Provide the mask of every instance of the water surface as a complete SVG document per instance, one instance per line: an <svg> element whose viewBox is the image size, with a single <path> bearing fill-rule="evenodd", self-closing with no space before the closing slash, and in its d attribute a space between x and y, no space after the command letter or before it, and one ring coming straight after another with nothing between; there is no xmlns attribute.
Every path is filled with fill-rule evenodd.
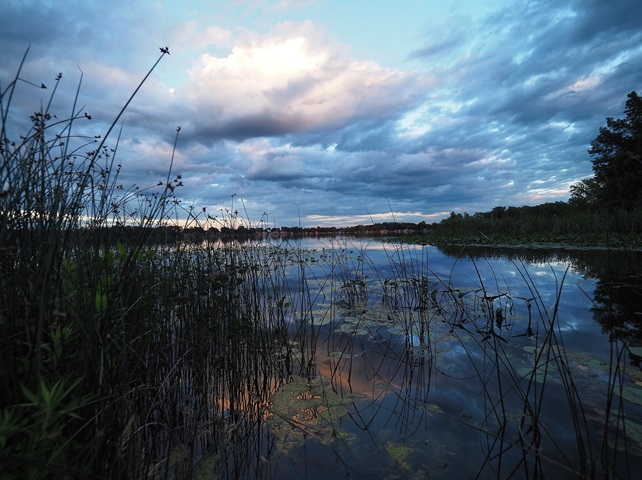
<svg viewBox="0 0 642 480"><path fill-rule="evenodd" d="M628 478L642 466L642 386L639 362L642 315L640 277L635 274L640 257L626 252L590 252L471 249L389 244L376 239L305 239L269 242L293 255L288 275L288 289L296 295L289 322L294 333L302 321L308 323L315 348L314 358L271 398L258 461L262 475L280 478L489 478L568 478L573 475L601 472L613 478Z"/></svg>

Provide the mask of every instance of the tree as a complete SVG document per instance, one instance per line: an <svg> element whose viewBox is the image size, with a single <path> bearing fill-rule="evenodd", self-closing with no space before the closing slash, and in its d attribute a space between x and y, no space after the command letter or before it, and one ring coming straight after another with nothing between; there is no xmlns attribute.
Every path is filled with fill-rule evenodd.
<svg viewBox="0 0 642 480"><path fill-rule="evenodd" d="M582 180L577 184L572 185L570 188L570 194L569 204L585 207L594 206L598 206L600 202L600 193L603 187L593 176Z"/></svg>
<svg viewBox="0 0 642 480"><path fill-rule="evenodd" d="M491 214L491 219L497 219L497 220L501 219L504 215L506 211L506 207L502 206L497 206L492 209Z"/></svg>
<svg viewBox="0 0 642 480"><path fill-rule="evenodd" d="M609 208L622 208L629 209L642 207L642 98L634 91L629 93L624 112L626 118L620 119L607 118L606 127L601 127L597 136L591 143L591 148L588 152L592 157L594 179L583 179L579 184L571 186L571 203L599 203Z"/></svg>

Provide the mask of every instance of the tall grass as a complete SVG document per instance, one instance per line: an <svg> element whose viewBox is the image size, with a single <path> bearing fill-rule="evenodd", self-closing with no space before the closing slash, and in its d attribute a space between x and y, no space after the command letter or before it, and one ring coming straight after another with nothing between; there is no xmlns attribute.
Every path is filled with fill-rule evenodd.
<svg viewBox="0 0 642 480"><path fill-rule="evenodd" d="M15 78L0 90L1 137L0 198L0 331L2 375L2 417L0 435L3 475L22 478L61 474L74 476L92 473L109 477L109 472L123 471L140 460L125 454L127 424L134 426L127 407L133 386L130 382L138 376L136 356L132 343L149 327L147 318L153 286L136 266L144 254L140 247L146 239L139 238L132 249L112 252L91 229L130 222L132 202L146 210L135 217L142 222L159 221L173 191L167 186L159 191L121 191L118 182L120 166L115 164L116 148L110 149L106 143L123 110L103 135L89 138L76 135L76 125L92 117L77 106L81 82L68 115L50 110L62 77L59 73L47 102L30 116L30 127L24 132L17 131L21 122L12 109L12 102L22 88L31 88L32 83L21 79L22 63ZM151 74L163 53L147 75Z"/></svg>
<svg viewBox="0 0 642 480"><path fill-rule="evenodd" d="M122 167L116 160L120 132L112 149L107 145L119 119L144 81L140 84L106 132L90 139L76 135L76 124L89 121L90 115L77 106L80 86L68 117L49 110L62 78L59 74L49 99L31 116L28 131L16 132L21 123L11 104L22 88L33 88L33 82L23 81L20 69L15 78L0 90L1 137L0 148L0 366L0 473L3 478L43 478L52 476L90 478L190 477L202 465L237 476L248 468L244 447L229 440L241 431L255 429L258 416L260 400L313 357L309 343L294 343L287 323L291 306L278 278L283 269L283 257L233 243L224 248L209 243L196 249L186 244L164 245L151 238L155 226L169 224L181 212L192 225L206 226L200 210L182 206L174 192L181 182L169 166L167 177L150 186L123 187L118 179ZM113 230L135 235L123 243L111 242ZM254 410L256 415L240 418L238 413ZM144 79L165 55L164 51Z"/></svg>
<svg viewBox="0 0 642 480"><path fill-rule="evenodd" d="M79 92L67 116L50 111L61 76L43 107L32 114L26 131L16 132L20 123L11 104L22 88L37 88L21 79L21 70L0 92L0 189L0 471L2 478L192 478L197 476L256 478L276 476L283 452L278 445L279 433L269 419L275 392L304 398L307 406L284 423L307 433L304 417L329 420L331 444L346 474L359 476L358 455L340 431L341 415L356 383L371 380L373 393L365 409L385 414L410 437L416 433L419 417L426 416L434 377L448 367L441 362L444 348L461 347L469 361L467 382L477 381L483 399L484 419L476 425L434 408L430 410L483 436L484 455L479 478L518 476L537 479L561 472L581 477L626 476L627 449L622 446L626 421L621 392L625 381L624 343L615 340L608 384L597 423L577 385L573 359L568 357L559 325L559 305L565 281L560 277L555 304L546 306L526 268L515 264L529 295L519 297L497 279L489 286L481 279L472 289L432 273L425 251L417 257L403 247L383 244L389 263L389 276L379 271L363 248L332 243L321 251L308 251L289 244L218 242L206 236L204 243L164 242L152 235L156 226L170 225L180 215L189 225L206 229L213 224L233 227L242 222L233 206L225 219L209 218L204 210L182 205L175 192L182 183L169 158L168 175L149 186L121 187L116 124L143 82L100 138L77 136L75 126L90 119L78 105ZM561 391L575 452L557 440L550 410L560 406L548 393ZM532 367L524 371L516 364L514 344L528 337ZM366 432L373 421L359 416L360 400L353 401L353 421ZM389 394L399 396L394 412L387 412L382 403ZM517 333L514 318L516 308L528 319ZM292 393L282 388L289 383L302 390ZM331 405L331 393L345 402Z"/></svg>
<svg viewBox="0 0 642 480"><path fill-rule="evenodd" d="M469 360L468 370L473 374L466 381L477 381L484 405L484 417L481 423L466 422L460 418L450 417L453 423L468 425L472 433L481 433L486 457L479 467L478 478L634 478L626 431L630 426L622 393L631 379L627 373L627 345L624 339L611 338L611 361L598 367L608 372L608 380L599 391L600 409L596 412L594 400L585 397L586 385L578 386L578 359L572 357L566 349L559 317L567 270L559 279L553 304L548 306L525 264L515 262L514 266L521 278L518 290L527 290L528 296L513 295L511 287L495 278L491 285L483 279L473 259L479 282L474 286L454 286L450 278L441 278L429 270L427 259L403 252L403 247L391 248L392 279L384 279L384 301L404 326L407 346L429 349L431 368L439 368L439 342L460 346ZM520 353L526 352L530 366L524 367ZM560 438L560 430L574 437L574 441ZM444 325L451 336L444 338Z"/></svg>

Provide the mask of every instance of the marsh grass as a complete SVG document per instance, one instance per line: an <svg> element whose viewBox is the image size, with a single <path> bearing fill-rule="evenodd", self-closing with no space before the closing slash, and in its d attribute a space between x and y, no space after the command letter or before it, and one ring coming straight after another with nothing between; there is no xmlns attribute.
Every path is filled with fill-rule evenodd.
<svg viewBox="0 0 642 480"><path fill-rule="evenodd" d="M168 225L180 214L191 225L207 228L209 219L202 210L183 206L174 191L183 183L172 171L173 155L169 162L167 177L150 186L123 186L118 178L122 167L116 160L120 132L112 149L106 142L144 79L105 133L88 138L76 135L75 125L92 117L77 106L81 82L68 118L50 111L61 75L43 107L31 116L28 130L17 134L21 122L11 104L22 88L36 88L32 82L22 81L20 69L11 83L1 86L0 199L0 400L0 470L3 478L81 477L86 478L190 478L199 468L240 477L248 472L247 452L257 435L241 435L258 428L261 401L291 374L304 370L314 357L307 330L285 325L295 307L305 316L310 310L302 299L294 307L283 288L284 260L281 254L232 242L226 246L157 243L154 227ZM111 241L113 231L120 231L127 242ZM163 52L145 78L149 76L167 52Z"/></svg>
<svg viewBox="0 0 642 480"><path fill-rule="evenodd" d="M334 258L332 314L335 323L323 339L326 355L317 362L327 365L333 391L350 393L364 376L373 384L373 393L353 413L352 420L366 431L372 421L358 413L364 411L391 418L377 421L396 425L401 438L412 439L428 416L441 416L454 431L462 431L465 438L478 437L483 455L475 471L478 478L634 478L640 446L636 426L636 401L631 387L640 375L627 359L628 345L624 340L612 336L610 362L603 363L587 354L569 351L565 345L564 317L560 319L568 269L558 274L551 268L556 284L553 297L541 293L525 262L513 262L517 276L510 285L493 273L491 264L485 265L491 276L481 274L478 262L470 258L478 279L473 285L456 285L452 277L440 277L431 270L426 251L382 243L389 265L380 271L364 251L355 253L355 261ZM470 411L482 410L481 417L449 411L446 405L434 403L437 376L465 383L468 392L476 385L480 397L470 398ZM344 446L343 458L350 458L356 446ZM386 398L396 398L394 412ZM418 453L425 448L419 443L414 447Z"/></svg>
<svg viewBox="0 0 642 480"><path fill-rule="evenodd" d="M202 243L166 242L154 235L155 227L171 225L179 217L197 228L251 226L233 207L221 218L210 217L203 209L183 205L175 193L182 183L169 158L167 176L150 186L121 185L117 135L113 149L106 143L142 82L104 135L88 138L76 136L76 125L91 116L78 107L78 93L68 116L59 118L50 109L61 75L43 107L31 116L28 130L18 134L11 103L20 88L37 88L21 79L19 71L13 81L0 88L1 140L0 203L0 473L3 478L79 477L84 478L270 478L278 474L283 451L310 434L335 451L343 473L360 476L357 448L340 426L346 415L365 432L373 422L359 416L359 404L384 415L409 439L417 433L419 419L435 415L480 435L485 450L478 477L547 478L551 472L586 477L627 476L625 391L628 381L624 343L615 339L600 411L584 399L578 385L577 360L568 356L559 324L559 309L565 278L560 278L554 305L547 305L524 265L515 264L529 295L520 297L497 278L488 286L479 272L476 286L457 285L432 273L427 252L382 243L390 267L383 274L368 256L366 247L331 241L327 248L312 252L285 241L278 243L206 240ZM431 402L433 379L440 373L479 383L485 415L477 424L455 416ZM557 440L559 429L549 411L561 408L557 399L562 397L575 452ZM304 404L295 417L274 422L275 401L292 395ZM408 474L407 448L375 435L404 474ZM443 355L458 346L469 364L456 373ZM352 386L365 379L373 383L371 398L355 397ZM381 405L390 395L397 399L393 413ZM515 352L531 359L526 371ZM290 437L277 429L286 426L299 433Z"/></svg>
<svg viewBox="0 0 642 480"><path fill-rule="evenodd" d="M134 447L128 431L137 428L135 418L142 418L141 412L131 412L131 405L140 401L141 394L133 394L140 373L137 343L151 328L148 317L155 285L139 266L149 252L143 251L144 236L133 241L133 248L112 250L98 237L90 234L94 229L137 221L144 225L161 220L172 198L173 186L167 183L162 189L123 189L118 180L120 165L115 164L116 149L108 148L106 141L124 109L104 134L89 138L75 134L75 126L92 118L77 105L81 81L69 115L60 117L50 109L63 75L58 75L48 100L30 116L30 127L22 133L14 131L22 124L10 105L22 87L31 88L32 84L22 79L20 69L13 81L1 88L0 183L2 190L0 216L0 306L2 382L2 414L0 436L3 475L8 478L28 478L51 475L91 475L106 476L128 471L144 459L142 448ZM149 76L164 54L145 77Z"/></svg>
<svg viewBox="0 0 642 480"><path fill-rule="evenodd" d="M485 460L479 468L478 478L565 478L568 474L580 478L633 478L630 451L631 439L626 434L628 424L623 391L633 379L624 372L634 367L626 366L626 342L613 338L611 342L611 362L600 366L608 372L608 380L599 391L599 404L585 396L588 381L579 373L586 363L566 351L559 315L567 271L558 280L553 305L547 305L524 264L515 262L515 269L521 277L520 290L527 289L528 297L513 296L511 287L495 278L492 285L485 283L474 259L478 285L455 288L449 279L441 279L430 271L424 258L404 255L398 248L390 258L394 274L391 279L384 279L384 301L403 321L407 345L418 345L429 349L432 367L439 369L438 338L428 333L446 326L467 357L472 375L467 381L477 381L483 398L484 418L480 423L468 423L460 418L450 417L453 422L466 424L484 438ZM530 366L524 367L518 352L525 349ZM575 438L571 443L559 437L569 434Z"/></svg>

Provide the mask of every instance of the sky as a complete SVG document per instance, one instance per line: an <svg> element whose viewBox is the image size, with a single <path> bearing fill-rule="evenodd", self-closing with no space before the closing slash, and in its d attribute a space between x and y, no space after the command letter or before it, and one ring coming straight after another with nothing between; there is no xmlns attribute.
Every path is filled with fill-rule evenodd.
<svg viewBox="0 0 642 480"><path fill-rule="evenodd" d="M495 206L519 206L569 200L569 186L593 174L589 147L608 117L622 118L627 94L642 89L642 3L638 0L233 0L224 1L82 0L5 0L0 8L0 86L3 90L15 76L25 51L29 49L11 110L18 123L46 103L52 90L34 87L43 83L52 87L61 73L52 110L69 113L83 72L78 102L93 119L76 126L83 135L103 135L161 53L159 47L170 48L121 117L123 128L118 148L122 182L150 186L166 178L178 132L172 172L181 175L183 185L175 191L181 202L220 218L234 209L252 226L344 226L393 221L433 223L454 213L491 211ZM106 142L116 144L116 134Z"/></svg>

